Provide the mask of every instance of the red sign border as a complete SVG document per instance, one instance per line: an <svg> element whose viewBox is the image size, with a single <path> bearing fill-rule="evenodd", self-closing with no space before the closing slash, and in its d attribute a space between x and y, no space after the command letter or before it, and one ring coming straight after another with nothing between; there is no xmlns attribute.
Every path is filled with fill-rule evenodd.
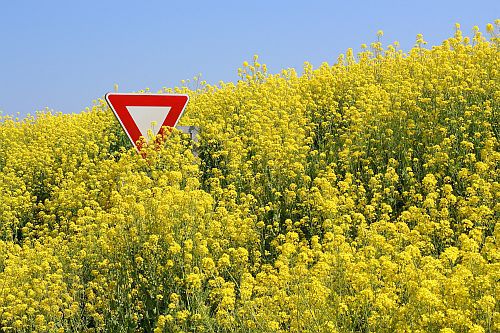
<svg viewBox="0 0 500 333"><path fill-rule="evenodd" d="M186 94L151 94L129 93L106 93L105 99L121 125L130 140L139 152L140 148L137 143L142 135L135 122L126 107L129 106L162 106L171 107L170 111L158 131L159 135L163 133L163 126L175 127L184 112L190 97Z"/></svg>

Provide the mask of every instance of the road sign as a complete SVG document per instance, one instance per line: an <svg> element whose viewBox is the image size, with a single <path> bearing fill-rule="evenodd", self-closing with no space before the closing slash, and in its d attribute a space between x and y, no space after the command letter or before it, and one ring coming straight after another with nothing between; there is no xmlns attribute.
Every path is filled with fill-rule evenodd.
<svg viewBox="0 0 500 333"><path fill-rule="evenodd" d="M139 152L141 148L140 140L142 136L148 142L151 138L155 138L157 134L163 134L163 126L175 127L185 108L189 99L188 95L180 94L137 94L107 93L105 98L129 138Z"/></svg>

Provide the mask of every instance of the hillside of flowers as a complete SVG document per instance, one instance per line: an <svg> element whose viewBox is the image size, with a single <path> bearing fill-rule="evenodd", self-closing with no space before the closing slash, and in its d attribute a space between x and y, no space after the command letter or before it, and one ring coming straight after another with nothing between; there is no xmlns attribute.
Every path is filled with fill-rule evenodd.
<svg viewBox="0 0 500 333"><path fill-rule="evenodd" d="M431 48L419 34L414 48L404 53L396 43L384 48L379 40L355 53L350 49L332 65L324 63L317 69L306 63L300 76L293 68L271 75L257 57L241 67L239 82L211 85L198 81L176 89L165 88L162 93L188 93L191 99L179 124L199 126L199 139L196 143L174 128L144 148L144 159L132 146L102 97L80 115L42 113L20 120L5 116L0 117L0 332L476 332L500 332L500 20L482 32L475 28L471 37L465 37L458 26L454 36Z"/></svg>

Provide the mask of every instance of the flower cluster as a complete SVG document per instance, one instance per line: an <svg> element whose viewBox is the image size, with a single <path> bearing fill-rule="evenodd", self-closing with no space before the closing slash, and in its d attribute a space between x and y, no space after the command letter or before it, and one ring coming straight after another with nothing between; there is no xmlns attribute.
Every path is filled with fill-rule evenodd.
<svg viewBox="0 0 500 333"><path fill-rule="evenodd" d="M190 103L180 123L200 126L199 140L193 143L175 128L165 132L155 144L143 147L145 159L135 151L102 98L82 114L66 115L43 112L23 120L0 117L0 332L370 332L500 332L500 60L499 21L487 26L488 40L475 28L473 38L464 37L458 26L454 36L429 50L420 34L414 48L405 54L396 43L384 49L379 39L356 55L350 49L332 65L325 63L316 69L306 62L302 76L290 69L271 75L257 57L239 69L240 81L212 86L196 78L197 87L164 88L161 92L190 94Z"/></svg>

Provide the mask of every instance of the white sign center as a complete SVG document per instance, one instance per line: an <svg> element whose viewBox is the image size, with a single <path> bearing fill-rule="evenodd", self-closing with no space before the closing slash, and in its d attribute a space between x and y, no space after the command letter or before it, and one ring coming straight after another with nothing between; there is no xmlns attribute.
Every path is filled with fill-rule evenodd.
<svg viewBox="0 0 500 333"><path fill-rule="evenodd" d="M157 133L167 116L172 107L164 106L126 106L127 109L141 133L144 138L149 142L148 130L151 130L153 137ZM154 121L156 126L151 125Z"/></svg>

